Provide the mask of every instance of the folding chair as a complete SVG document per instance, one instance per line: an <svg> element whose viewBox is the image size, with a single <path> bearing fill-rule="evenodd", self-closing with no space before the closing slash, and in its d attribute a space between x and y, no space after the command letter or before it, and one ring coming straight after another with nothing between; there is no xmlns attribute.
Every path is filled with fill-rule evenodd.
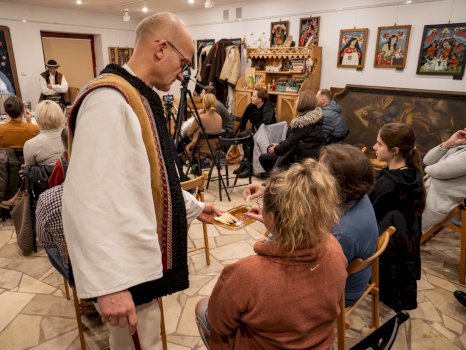
<svg viewBox="0 0 466 350"><path fill-rule="evenodd" d="M393 345L396 339L399 327L404 322L409 319L409 315L406 311L401 311L386 322L380 327L371 333L355 345L349 349L352 350L364 350L370 348L376 350L389 350Z"/></svg>
<svg viewBox="0 0 466 350"><path fill-rule="evenodd" d="M225 173L226 187L223 177L221 173L221 166L220 162L222 154L224 154L224 150L229 148L230 146L235 145L237 146L242 145L244 149L249 149L250 153L252 148L250 144L251 144L253 139L253 135L249 135L244 137L238 138L228 138L220 137L218 141L217 149L215 157L215 164L212 164L209 171L207 183L206 187L208 190L210 182L212 178L212 173L214 166L217 166L218 174L217 176L219 188L219 192L220 200L222 200L222 193L221 195L222 185L226 193L229 201L230 201L229 193L228 192L228 188L237 187L237 181L239 177L239 173L237 173L234 179L234 182L232 186L229 185L230 178L228 170L228 163L225 162ZM247 154L245 152L244 156L240 163L240 167L249 168L251 167L251 154ZM251 177L251 170L249 173L249 185L252 182ZM245 146L249 145L249 147Z"/></svg>
<svg viewBox="0 0 466 350"><path fill-rule="evenodd" d="M360 298L351 306L347 309L345 309L345 299L344 290L340 302L340 312L337 319L338 349L341 350L345 350L345 333L346 329L349 324L347 318L356 307L370 294L372 298L372 328L377 329L379 325L379 257L385 250L389 242L391 236L396 230L392 225L379 236L376 252L370 257L364 260L360 258L354 259L347 267L348 276L372 266L371 279L364 292Z"/></svg>
<svg viewBox="0 0 466 350"><path fill-rule="evenodd" d="M447 216L447 217L440 222L429 229L422 235L421 240L421 244L424 244L432 238L439 232L444 228L460 233L460 246L459 281L461 284L465 284L466 262L466 197L456 205L452 210ZM460 212L461 219L459 226L450 222L451 219Z"/></svg>

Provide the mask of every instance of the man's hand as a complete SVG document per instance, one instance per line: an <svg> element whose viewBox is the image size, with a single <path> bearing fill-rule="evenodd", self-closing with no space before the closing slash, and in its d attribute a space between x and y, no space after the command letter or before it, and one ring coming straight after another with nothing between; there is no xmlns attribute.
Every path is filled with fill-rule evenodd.
<svg viewBox="0 0 466 350"><path fill-rule="evenodd" d="M275 148L278 144L277 143L273 143L267 148L267 152L271 154L272 153L273 153Z"/></svg>
<svg viewBox="0 0 466 350"><path fill-rule="evenodd" d="M462 130L459 130L452 135L449 139L441 144L441 147L445 149L449 149L455 146L462 144L466 142L466 128Z"/></svg>
<svg viewBox="0 0 466 350"><path fill-rule="evenodd" d="M262 209L258 207L252 207L245 215L263 223Z"/></svg>
<svg viewBox="0 0 466 350"><path fill-rule="evenodd" d="M217 208L211 203L205 203L205 205L204 209L199 215L197 218L199 221L207 223L211 223L211 220L216 216L220 216L223 212L223 211Z"/></svg>
<svg viewBox="0 0 466 350"><path fill-rule="evenodd" d="M259 184L250 184L248 185L247 185L243 192L242 196L245 201L249 199L250 200L260 197L264 194L265 187Z"/></svg>
<svg viewBox="0 0 466 350"><path fill-rule="evenodd" d="M97 300L103 323L109 323L112 327L118 326L122 328L128 325L131 336L135 333L137 325L137 318L136 309L131 294L127 289L122 291L98 297Z"/></svg>
<svg viewBox="0 0 466 350"><path fill-rule="evenodd" d="M52 89L52 84L48 83L50 84L47 84L47 88L49 89Z"/></svg>
<svg viewBox="0 0 466 350"><path fill-rule="evenodd" d="M23 115L27 122L29 123L31 122L32 116L31 112L29 110L25 109L24 112L24 114Z"/></svg>

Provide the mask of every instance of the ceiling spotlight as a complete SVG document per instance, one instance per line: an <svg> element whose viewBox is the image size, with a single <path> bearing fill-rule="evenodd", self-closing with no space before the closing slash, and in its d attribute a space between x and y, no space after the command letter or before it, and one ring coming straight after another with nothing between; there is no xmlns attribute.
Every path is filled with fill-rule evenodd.
<svg viewBox="0 0 466 350"><path fill-rule="evenodd" d="M205 8L212 8L213 6L213 0L205 0Z"/></svg>
<svg viewBox="0 0 466 350"><path fill-rule="evenodd" d="M123 21L128 22L130 21L129 9L124 9Z"/></svg>
<svg viewBox="0 0 466 350"><path fill-rule="evenodd" d="M76 4L81 5L82 3L82 1L80 0L76 0Z"/></svg>
<svg viewBox="0 0 466 350"><path fill-rule="evenodd" d="M142 9L143 12L146 13L148 12L148 9L145 5Z"/></svg>
<svg viewBox="0 0 466 350"><path fill-rule="evenodd" d="M407 4L409 4L413 2L411 0L407 0L406 3Z"/></svg>
<svg viewBox="0 0 466 350"><path fill-rule="evenodd" d="M190 4L194 4L195 1L193 0L188 0L189 5Z"/></svg>
<svg viewBox="0 0 466 350"><path fill-rule="evenodd" d="M25 23L28 21L26 19L22 19L22 22Z"/></svg>

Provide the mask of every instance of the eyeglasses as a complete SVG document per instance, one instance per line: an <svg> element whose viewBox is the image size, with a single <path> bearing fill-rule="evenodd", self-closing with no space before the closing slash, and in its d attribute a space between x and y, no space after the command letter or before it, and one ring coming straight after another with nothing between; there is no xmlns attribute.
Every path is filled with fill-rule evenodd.
<svg viewBox="0 0 466 350"><path fill-rule="evenodd" d="M181 57L185 63L182 65L181 70L182 71L186 70L189 66L190 64L190 60L186 58L174 44L167 40L166 41ZM161 40L155 40L155 42L159 42Z"/></svg>

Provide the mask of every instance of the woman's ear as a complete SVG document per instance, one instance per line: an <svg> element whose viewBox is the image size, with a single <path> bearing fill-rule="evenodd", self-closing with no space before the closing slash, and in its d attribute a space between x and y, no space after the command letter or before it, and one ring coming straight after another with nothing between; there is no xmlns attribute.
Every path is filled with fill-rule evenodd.
<svg viewBox="0 0 466 350"><path fill-rule="evenodd" d="M399 148L398 147L394 147L390 150L392 150L393 156L395 156L400 153L399 150Z"/></svg>

